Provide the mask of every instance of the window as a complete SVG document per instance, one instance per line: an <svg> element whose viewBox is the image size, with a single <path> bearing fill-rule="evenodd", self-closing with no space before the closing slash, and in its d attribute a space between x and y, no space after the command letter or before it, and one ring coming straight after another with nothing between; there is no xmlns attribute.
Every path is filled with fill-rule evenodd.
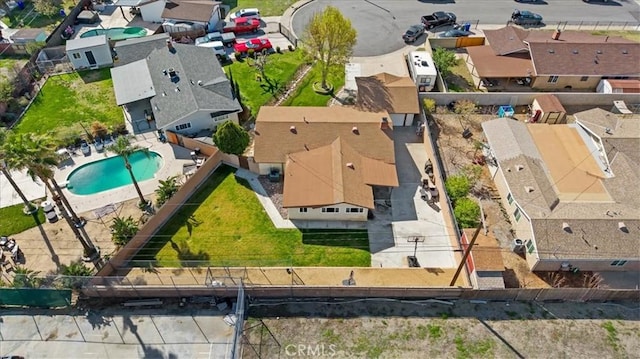
<svg viewBox="0 0 640 359"><path fill-rule="evenodd" d="M554 75L555 76L550 76L548 80L548 83L557 83L558 79L558 76Z"/></svg>
<svg viewBox="0 0 640 359"><path fill-rule="evenodd" d="M419 82L421 84L423 84L429 86L431 82L431 78L427 77L420 77Z"/></svg>
<svg viewBox="0 0 640 359"><path fill-rule="evenodd" d="M191 124L189 123L184 123L186 124L182 124L175 126L176 130L178 131L186 129L191 128Z"/></svg>
<svg viewBox="0 0 640 359"><path fill-rule="evenodd" d="M512 204L514 200L512 194L510 193L508 193L507 199L509 204Z"/></svg>
<svg viewBox="0 0 640 359"><path fill-rule="evenodd" d="M515 208L517 209L513 212L514 217L516 221L519 221L521 217L521 212L519 208Z"/></svg>
<svg viewBox="0 0 640 359"><path fill-rule="evenodd" d="M611 264L611 266L623 266L628 262L625 260L614 260Z"/></svg>
<svg viewBox="0 0 640 359"><path fill-rule="evenodd" d="M73 55L72 55L74 59L80 59L81 57L80 53L73 53Z"/></svg>
<svg viewBox="0 0 640 359"><path fill-rule="evenodd" d="M308 209L309 208L299 208L299 212L302 213L307 213Z"/></svg>
<svg viewBox="0 0 640 359"><path fill-rule="evenodd" d="M211 118L212 118L216 121L224 120L229 118L229 115L219 115L219 116L215 113L210 113Z"/></svg>
<svg viewBox="0 0 640 359"><path fill-rule="evenodd" d="M580 79L581 82L583 82L587 81L589 77L587 76L582 76Z"/></svg>
<svg viewBox="0 0 640 359"><path fill-rule="evenodd" d="M328 208L322 208L322 213L337 213L339 212L339 208L334 208L330 207Z"/></svg>
<svg viewBox="0 0 640 359"><path fill-rule="evenodd" d="M363 208L347 208L346 211L348 213L361 213L363 212Z"/></svg>
<svg viewBox="0 0 640 359"><path fill-rule="evenodd" d="M527 252L530 254L535 250L535 248L533 244L532 240L528 240L526 243Z"/></svg>

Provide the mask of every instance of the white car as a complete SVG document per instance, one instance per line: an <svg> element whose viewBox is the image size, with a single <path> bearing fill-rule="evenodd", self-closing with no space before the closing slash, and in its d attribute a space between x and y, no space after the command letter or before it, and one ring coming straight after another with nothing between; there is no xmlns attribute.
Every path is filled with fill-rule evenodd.
<svg viewBox="0 0 640 359"><path fill-rule="evenodd" d="M225 47L222 41L212 41L211 42L201 43L196 45L197 47L201 47L208 48L212 49L215 54L222 57L226 56Z"/></svg>
<svg viewBox="0 0 640 359"><path fill-rule="evenodd" d="M249 8L247 9L242 9L233 13L230 14L230 20L234 20L241 17L249 19L255 19L260 20L260 13L258 9L256 8Z"/></svg>

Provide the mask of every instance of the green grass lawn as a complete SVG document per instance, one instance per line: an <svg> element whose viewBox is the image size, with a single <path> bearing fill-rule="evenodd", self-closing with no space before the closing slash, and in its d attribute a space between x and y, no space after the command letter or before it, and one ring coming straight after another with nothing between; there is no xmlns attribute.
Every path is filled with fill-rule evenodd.
<svg viewBox="0 0 640 359"><path fill-rule="evenodd" d="M275 53L268 56L268 61L265 67L265 73L269 81L263 80L258 82L257 77L259 72L255 67L251 66L253 60L249 58L245 58L241 61L235 61L224 68L227 75L232 74L233 80L238 83L244 104L250 108L253 115L257 114L259 108L273 98L278 97L284 88L293 78L296 72L303 63L302 52L298 51L290 52L285 50L282 54Z"/></svg>
<svg viewBox="0 0 640 359"><path fill-rule="evenodd" d="M51 131L55 132L60 136L73 132L78 136L84 132L80 124L81 123L89 130L92 122L100 120L108 129L124 123L122 111L116 104L109 69L89 71L60 75L49 78L31 106L15 128L15 132L28 133L45 133Z"/></svg>
<svg viewBox="0 0 640 359"><path fill-rule="evenodd" d="M51 32L64 19L57 13L51 16L45 16L36 12L31 2L25 2L25 8L23 9L16 8L4 17L1 20L11 28L44 28ZM60 9L63 9L67 15L74 6L74 0L66 0L61 3Z"/></svg>
<svg viewBox="0 0 640 359"><path fill-rule="evenodd" d="M40 223L45 223L46 219L42 210L39 210L36 216L30 215L25 215L23 212L24 204L19 204L3 208L0 208L0 235L7 236L19 233L36 226ZM35 221L36 219L40 222L39 223Z"/></svg>
<svg viewBox="0 0 640 359"><path fill-rule="evenodd" d="M222 3L231 7L231 12L244 8L257 8L261 11L261 16L281 16L288 7L298 0L270 0L266 1L262 0L222 0Z"/></svg>
<svg viewBox="0 0 640 359"><path fill-rule="evenodd" d="M305 77L298 85L295 91L291 94L289 98L283 102L282 106L326 106L328 102L333 97L330 95L322 95L315 92L313 88L313 83L321 81L320 66L314 66L311 71L309 71ZM334 93L336 93L343 87L345 82L344 67L335 67L330 70L327 80L334 88Z"/></svg>
<svg viewBox="0 0 640 359"><path fill-rule="evenodd" d="M145 266L147 260L155 261L156 265L173 267L190 266L370 266L370 255L366 230L354 231L341 230L337 231L318 230L276 229L269 218L246 181L235 177L233 168L222 165L200 190L181 209L138 254L134 260L135 265Z"/></svg>
<svg viewBox="0 0 640 359"><path fill-rule="evenodd" d="M449 91L454 92L472 92L479 91L474 87L472 76L468 69L466 64L463 59L458 59L457 65L450 69L451 73L445 80L446 80Z"/></svg>
<svg viewBox="0 0 640 359"><path fill-rule="evenodd" d="M636 31L628 30L600 30L591 32L594 35L600 35L619 36L633 41L640 42L640 32Z"/></svg>

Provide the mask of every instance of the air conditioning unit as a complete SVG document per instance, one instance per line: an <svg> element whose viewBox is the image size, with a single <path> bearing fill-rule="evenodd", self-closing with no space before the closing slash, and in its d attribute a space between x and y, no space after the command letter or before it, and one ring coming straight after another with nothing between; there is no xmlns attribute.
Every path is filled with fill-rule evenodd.
<svg viewBox="0 0 640 359"><path fill-rule="evenodd" d="M514 239L511 245L511 248L513 252L519 254L523 254L525 250L525 245L523 240L521 239L515 238L517 239Z"/></svg>

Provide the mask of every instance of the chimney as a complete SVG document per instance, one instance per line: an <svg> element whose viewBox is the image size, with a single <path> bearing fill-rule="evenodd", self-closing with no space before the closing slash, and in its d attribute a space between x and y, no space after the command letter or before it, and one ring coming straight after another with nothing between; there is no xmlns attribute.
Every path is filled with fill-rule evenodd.
<svg viewBox="0 0 640 359"><path fill-rule="evenodd" d="M171 53L175 53L175 48L173 46L171 39L167 39L167 47Z"/></svg>
<svg viewBox="0 0 640 359"><path fill-rule="evenodd" d="M385 130L389 129L388 117L382 117L380 124L380 128L381 130Z"/></svg>
<svg viewBox="0 0 640 359"><path fill-rule="evenodd" d="M353 127L352 128L352 133L356 134L357 136L359 133L359 131L357 127L355 126Z"/></svg>
<svg viewBox="0 0 640 359"><path fill-rule="evenodd" d="M559 40L561 34L561 30L560 29L556 29L553 33L552 35L552 39L555 40Z"/></svg>
<svg viewBox="0 0 640 359"><path fill-rule="evenodd" d="M293 134L297 134L297 130L295 126L290 126L290 130Z"/></svg>
<svg viewBox="0 0 640 359"><path fill-rule="evenodd" d="M355 167L353 163L350 162L346 164L347 167L353 169L355 169Z"/></svg>
<svg viewBox="0 0 640 359"><path fill-rule="evenodd" d="M563 230L568 233L572 233L572 232L571 228L569 224L565 222L563 222Z"/></svg>

